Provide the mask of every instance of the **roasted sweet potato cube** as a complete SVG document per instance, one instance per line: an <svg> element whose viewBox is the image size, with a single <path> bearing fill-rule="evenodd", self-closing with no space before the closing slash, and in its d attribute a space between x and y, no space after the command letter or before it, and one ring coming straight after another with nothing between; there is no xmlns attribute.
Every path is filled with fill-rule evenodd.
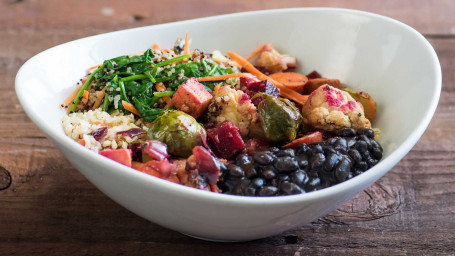
<svg viewBox="0 0 455 256"><path fill-rule="evenodd" d="M174 105L180 110L196 118L203 114L207 109L211 99L213 98L212 94L207 90L206 90L202 84L198 82L195 77L189 79L181 85L178 88L172 99Z"/></svg>

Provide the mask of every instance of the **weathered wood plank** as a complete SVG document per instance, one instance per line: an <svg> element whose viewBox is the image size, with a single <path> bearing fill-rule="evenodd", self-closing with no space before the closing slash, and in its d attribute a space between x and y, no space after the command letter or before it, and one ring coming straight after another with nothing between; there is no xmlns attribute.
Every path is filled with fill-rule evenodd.
<svg viewBox="0 0 455 256"><path fill-rule="evenodd" d="M138 0L133 3L121 1L110 1L106 0L98 1L83 0L79 1L60 1L56 0L38 1L6 1L0 1L0 29L19 29L46 30L50 28L65 28L89 30L94 29L101 29L108 30L148 25L215 15L264 9L303 7L336 7L363 10L389 16L412 26L422 33L429 35L453 35L455 31L454 1L448 0L429 1L425 0L375 1L352 0L348 1L318 0L298 1L292 0L270 1L249 1L235 0L227 1L219 0L213 1L197 0L190 3L179 0L157 1Z"/></svg>

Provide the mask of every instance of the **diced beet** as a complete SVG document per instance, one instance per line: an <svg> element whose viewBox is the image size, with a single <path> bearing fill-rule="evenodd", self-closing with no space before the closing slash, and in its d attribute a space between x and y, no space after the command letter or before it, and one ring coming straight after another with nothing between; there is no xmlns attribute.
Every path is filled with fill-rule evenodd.
<svg viewBox="0 0 455 256"><path fill-rule="evenodd" d="M131 129L123 131L118 132L115 134L121 134L125 136L127 136L131 138L147 133L145 130L138 128L131 128Z"/></svg>
<svg viewBox="0 0 455 256"><path fill-rule="evenodd" d="M95 130L88 134L86 135L90 135L92 136L98 141L105 137L107 135L108 129L107 127L103 127L99 128Z"/></svg>
<svg viewBox="0 0 455 256"><path fill-rule="evenodd" d="M216 126L216 127L207 131L208 141L211 147L220 158L228 159L245 148L245 145L237 127L229 121L224 121Z"/></svg>
<svg viewBox="0 0 455 256"><path fill-rule="evenodd" d="M315 70L313 71L307 75L307 78L311 80L311 79L322 78L322 76Z"/></svg>
<svg viewBox="0 0 455 256"><path fill-rule="evenodd" d="M256 81L250 78L245 77L241 77L240 80L240 86L241 90L246 90L248 88L249 84L254 83L256 83Z"/></svg>
<svg viewBox="0 0 455 256"><path fill-rule="evenodd" d="M105 157L109 158L113 160L129 167L133 166L132 165L132 150L130 149L118 149L114 150L104 150L99 152L99 154Z"/></svg>
<svg viewBox="0 0 455 256"><path fill-rule="evenodd" d="M132 157L133 161L143 162L142 161L142 144L137 142L136 143L132 143L128 145L128 149L131 149L132 151Z"/></svg>
<svg viewBox="0 0 455 256"><path fill-rule="evenodd" d="M169 155L168 156L167 146L166 144L160 141L156 140L148 140L143 146L143 151L154 160L159 160L166 159Z"/></svg>
<svg viewBox="0 0 455 256"><path fill-rule="evenodd" d="M270 82L271 81L265 80L267 81L261 81L248 84L247 91L246 89L246 94L251 97L252 99L255 94L260 92L274 96L279 97L280 93L277 87ZM256 98L254 100L253 98L252 103L257 107L262 100L261 96Z"/></svg>
<svg viewBox="0 0 455 256"><path fill-rule="evenodd" d="M216 184L218 179L220 176L221 164L219 160L215 157L211 155L211 154L208 150L201 146L195 146L192 151L194 156L196 160L196 167L198 170L200 175L207 178L209 184Z"/></svg>

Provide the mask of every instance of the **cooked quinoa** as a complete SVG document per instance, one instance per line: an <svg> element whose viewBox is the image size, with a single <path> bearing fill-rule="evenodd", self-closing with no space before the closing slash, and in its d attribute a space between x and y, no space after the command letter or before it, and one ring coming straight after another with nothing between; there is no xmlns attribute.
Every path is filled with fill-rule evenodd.
<svg viewBox="0 0 455 256"><path fill-rule="evenodd" d="M116 133L134 128L138 128L148 131L148 126L144 124L142 118L135 121L134 114L124 115L122 112L115 116L103 111L99 109L82 112L72 113L62 119L62 126L66 135L77 141L84 140L85 146L87 148L97 152L103 149L112 149L127 148L128 144L137 141L138 137L136 136L132 138ZM107 127L107 135L97 141L93 136L89 134L103 127Z"/></svg>

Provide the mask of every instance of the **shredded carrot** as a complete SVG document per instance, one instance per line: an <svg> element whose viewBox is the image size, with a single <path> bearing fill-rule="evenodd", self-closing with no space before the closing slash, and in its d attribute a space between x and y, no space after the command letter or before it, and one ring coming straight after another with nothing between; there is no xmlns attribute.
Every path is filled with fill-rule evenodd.
<svg viewBox="0 0 455 256"><path fill-rule="evenodd" d="M188 35L188 31L186 31L185 39L184 52L185 56L187 54L189 54L189 46Z"/></svg>
<svg viewBox="0 0 455 256"><path fill-rule="evenodd" d="M152 50L160 50L160 45L158 43L154 43L152 46Z"/></svg>
<svg viewBox="0 0 455 256"><path fill-rule="evenodd" d="M230 58L236 62L246 70L257 77L260 81L268 80L272 83L280 90L280 94L281 96L292 100L302 105L304 104L308 97L307 95L303 95L288 88L282 84L267 76L254 67L254 66L245 59L239 55L233 52L228 51L227 54Z"/></svg>
<svg viewBox="0 0 455 256"><path fill-rule="evenodd" d="M217 92L220 88L222 83L219 83L214 87L214 91Z"/></svg>
<svg viewBox="0 0 455 256"><path fill-rule="evenodd" d="M88 70L92 70L97 68L103 65L104 64L100 64L93 66L88 69Z"/></svg>
<svg viewBox="0 0 455 256"><path fill-rule="evenodd" d="M157 91L165 91L166 89L166 88L163 83L160 82L155 84L155 87ZM173 105L170 96L165 96L161 98L166 102L166 106L170 105L169 106L169 107Z"/></svg>
<svg viewBox="0 0 455 256"><path fill-rule="evenodd" d="M134 114L140 117L141 117L140 112L139 114L138 110L134 107L135 106L127 102L122 100L122 105L125 109Z"/></svg>
<svg viewBox="0 0 455 256"><path fill-rule="evenodd" d="M88 100L89 98L89 94L88 90L84 90L83 94L83 98Z"/></svg>
<svg viewBox="0 0 455 256"><path fill-rule="evenodd" d="M64 106L69 106L75 98L82 87L83 86L83 82L77 89L64 100L60 106L62 108L66 107Z"/></svg>
<svg viewBox="0 0 455 256"><path fill-rule="evenodd" d="M257 79L254 76L249 73L234 73L230 74L222 75L217 76L203 77L196 78L200 82L211 81L215 81L224 80L229 78L238 77L245 77L253 79Z"/></svg>
<svg viewBox="0 0 455 256"><path fill-rule="evenodd" d="M173 100L169 100L166 104L164 108L168 108L174 106L173 102L171 101ZM169 97L168 95L167 97Z"/></svg>
<svg viewBox="0 0 455 256"><path fill-rule="evenodd" d="M86 143L85 139L81 139L77 142L81 145L84 146L86 145Z"/></svg>
<svg viewBox="0 0 455 256"><path fill-rule="evenodd" d="M106 85L101 91L100 95L99 93L96 100L95 101L94 105L92 106L92 110L94 110L98 108L100 106L103 99L105 95L105 91L107 87Z"/></svg>
<svg viewBox="0 0 455 256"><path fill-rule="evenodd" d="M250 60L256 56L258 54L263 51L265 44L264 44L262 45L261 45L250 54L250 55L245 59L249 61Z"/></svg>

